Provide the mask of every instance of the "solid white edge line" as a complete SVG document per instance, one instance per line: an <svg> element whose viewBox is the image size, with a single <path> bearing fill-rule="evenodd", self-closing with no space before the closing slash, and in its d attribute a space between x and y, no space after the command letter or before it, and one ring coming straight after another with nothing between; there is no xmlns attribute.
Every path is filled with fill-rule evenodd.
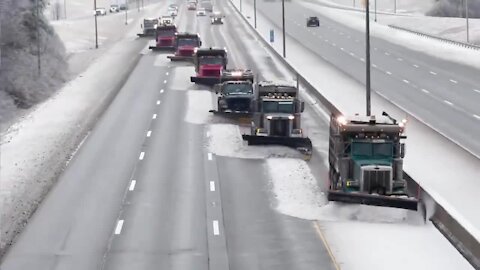
<svg viewBox="0 0 480 270"><path fill-rule="evenodd" d="M212 160L213 156L212 157L212 153L208 153L208 160Z"/></svg>
<svg viewBox="0 0 480 270"><path fill-rule="evenodd" d="M139 160L143 160L145 155L145 152L141 152L139 158Z"/></svg>
<svg viewBox="0 0 480 270"><path fill-rule="evenodd" d="M444 103L449 104L447 105L453 106L453 103L447 100L444 100Z"/></svg>
<svg viewBox="0 0 480 270"><path fill-rule="evenodd" d="M215 191L215 182L214 181L210 181L210 191L213 191L211 192Z"/></svg>
<svg viewBox="0 0 480 270"><path fill-rule="evenodd" d="M480 90L476 89L473 89L474 91L480 94Z"/></svg>
<svg viewBox="0 0 480 270"><path fill-rule="evenodd" d="M156 119L157 118L157 114L153 114L152 119Z"/></svg>
<svg viewBox="0 0 480 270"><path fill-rule="evenodd" d="M136 181L137 180L132 180L129 187L129 191L133 191L135 189Z"/></svg>
<svg viewBox="0 0 480 270"><path fill-rule="evenodd" d="M409 84L410 82L408 80L404 79L403 78L403 82Z"/></svg>
<svg viewBox="0 0 480 270"><path fill-rule="evenodd" d="M425 89L421 89L423 92L429 94L430 92L429 91Z"/></svg>
<svg viewBox="0 0 480 270"><path fill-rule="evenodd" d="M152 132L150 129L149 131L148 131L146 136L149 137L151 136Z"/></svg>
<svg viewBox="0 0 480 270"><path fill-rule="evenodd" d="M220 235L219 227L219 223L218 220L213 220L212 224L213 226L213 234L216 236Z"/></svg>
<svg viewBox="0 0 480 270"><path fill-rule="evenodd" d="M115 235L119 235L121 232L123 227L124 221L125 220L118 220L115 230Z"/></svg>

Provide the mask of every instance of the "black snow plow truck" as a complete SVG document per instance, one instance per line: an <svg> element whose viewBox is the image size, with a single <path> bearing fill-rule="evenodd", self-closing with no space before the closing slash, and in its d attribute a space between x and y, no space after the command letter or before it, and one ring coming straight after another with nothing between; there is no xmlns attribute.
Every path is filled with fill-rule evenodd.
<svg viewBox="0 0 480 270"><path fill-rule="evenodd" d="M252 106L254 98L253 73L249 70L226 70L222 75L221 79L222 83L214 85L214 90L218 96L217 101L217 110L211 110L211 112L217 115L227 116L237 118L250 117L252 112Z"/></svg>
<svg viewBox="0 0 480 270"><path fill-rule="evenodd" d="M251 124L251 135L242 135L243 139L247 141L249 145L281 145L297 149L309 160L312 154L312 142L308 137L304 137L303 131L301 127L301 114L304 109L304 103L298 98L299 92L297 87L291 84L280 82L258 82L256 92L256 98L253 104L254 115Z"/></svg>
<svg viewBox="0 0 480 270"><path fill-rule="evenodd" d="M407 138L404 134L405 121L398 122L384 112L381 117L369 116L354 116L349 118L342 116L332 116L330 121L329 152L329 169L330 187L327 200L332 201L407 209L412 210L418 210L418 199L407 194L407 183L403 176L403 160L405 152L405 147L401 140Z"/></svg>

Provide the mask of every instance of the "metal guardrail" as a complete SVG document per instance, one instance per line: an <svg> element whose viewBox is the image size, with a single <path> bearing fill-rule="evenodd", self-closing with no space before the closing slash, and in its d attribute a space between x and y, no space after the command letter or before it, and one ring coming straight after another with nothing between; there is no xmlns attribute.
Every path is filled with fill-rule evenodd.
<svg viewBox="0 0 480 270"><path fill-rule="evenodd" d="M412 194L419 193L420 200L424 202L434 201L434 207L426 207L435 209L433 215L429 218L436 227L450 242L475 269L480 270L480 242L450 214L446 211L444 207L434 200L432 196L419 185L408 173L404 172L404 176L408 184L409 190ZM335 115L342 115L341 111L325 97L304 77L285 59L268 42L250 23L241 13L231 0L230 3L238 14L246 23L252 31L271 53L280 61L284 64L291 73L296 74L298 84L302 86L312 95L316 97L329 112ZM479 49L480 47L474 46Z"/></svg>
<svg viewBox="0 0 480 270"><path fill-rule="evenodd" d="M393 25L389 25L387 26L393 29L394 29L411 33L420 36L427 38L434 39L443 42L451 44L470 49L476 50L480 50L480 46L474 45L475 44L466 43L449 39L440 37L422 32L417 31L406 28Z"/></svg>

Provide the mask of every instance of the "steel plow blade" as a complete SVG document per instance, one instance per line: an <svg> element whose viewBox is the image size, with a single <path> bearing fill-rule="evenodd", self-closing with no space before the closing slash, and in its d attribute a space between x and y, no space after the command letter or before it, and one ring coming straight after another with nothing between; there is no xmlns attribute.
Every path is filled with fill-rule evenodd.
<svg viewBox="0 0 480 270"><path fill-rule="evenodd" d="M280 145L290 147L296 149L306 156L308 160L311 157L313 148L311 140L308 138L293 137L261 136L246 135L242 135L243 140L247 141L249 145Z"/></svg>
<svg viewBox="0 0 480 270"><path fill-rule="evenodd" d="M359 204L377 206L396 208L411 210L417 211L419 207L419 203L418 199L406 197L388 196L371 194L351 192L335 191L332 190L328 192L328 201L336 201L355 204Z"/></svg>

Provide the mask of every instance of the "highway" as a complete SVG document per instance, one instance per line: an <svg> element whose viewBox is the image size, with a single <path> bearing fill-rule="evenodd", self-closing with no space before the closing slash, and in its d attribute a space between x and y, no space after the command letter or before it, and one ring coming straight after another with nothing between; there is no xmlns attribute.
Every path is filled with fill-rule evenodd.
<svg viewBox="0 0 480 270"><path fill-rule="evenodd" d="M205 87L192 85L186 75L186 63L172 63L166 59L166 53L151 53L144 54L117 96L99 121L56 184L33 216L25 229L3 259L0 269L7 270L35 269L39 270L132 269L248 269L252 270L269 269L336 269L333 260L314 222L286 216L279 213L272 207L274 201L263 160L214 156L204 148L206 137L205 124L195 124L185 120L189 104L200 100L190 100L189 93L207 93L213 102L213 93L205 91ZM177 23L180 29L200 33L205 46L227 46L230 56L229 67L249 67L259 73L263 67L269 66L271 74L281 74L266 57L258 59L251 56L245 44L255 42L234 17L223 26L210 26L209 17L197 18L182 5ZM326 128L328 123L322 122L321 127ZM219 7L226 12L224 4Z"/></svg>
<svg viewBox="0 0 480 270"><path fill-rule="evenodd" d="M372 88L395 104L419 119L478 157L480 153L480 142L476 139L480 134L480 107L478 103L480 99L480 80L477 69L437 58L421 52L401 46L380 38L372 38ZM319 10L326 7L300 1L286 1L286 31L288 35L302 43L305 48L310 50L361 83L365 82L365 71L364 33L323 16ZM281 28L281 2L269 1L257 1L257 11ZM318 16L322 25L318 28L305 28L307 16ZM252 0L244 0L252 4Z"/></svg>

